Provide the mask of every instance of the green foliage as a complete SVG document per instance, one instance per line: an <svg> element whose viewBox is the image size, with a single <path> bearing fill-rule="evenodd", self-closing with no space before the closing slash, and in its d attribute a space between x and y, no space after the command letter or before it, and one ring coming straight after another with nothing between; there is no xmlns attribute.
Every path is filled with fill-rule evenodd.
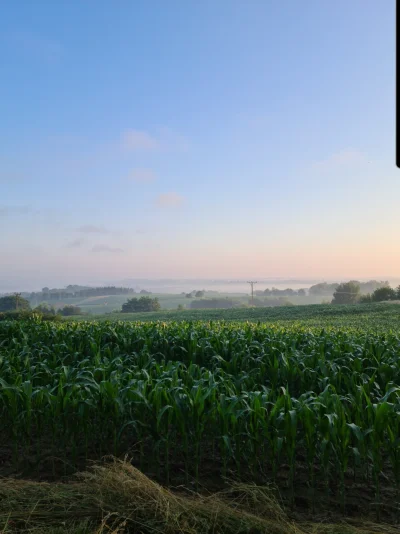
<svg viewBox="0 0 400 534"><path fill-rule="evenodd" d="M371 296L371 300L375 302L379 302L391 300L395 300L397 297L397 291L389 286L385 286L387 287L382 287L377 289L373 292Z"/></svg>
<svg viewBox="0 0 400 534"><path fill-rule="evenodd" d="M63 316L66 316L82 315L82 311L80 307L73 305L67 305L59 309L57 313Z"/></svg>
<svg viewBox="0 0 400 534"><path fill-rule="evenodd" d="M29 310L30 306L29 301L21 297L20 293L16 293L16 294L0 297L0 312L5 312L17 310Z"/></svg>
<svg viewBox="0 0 400 534"><path fill-rule="evenodd" d="M40 320L47 321L61 321L61 316L56 314L43 312L34 310L13 310L15 311L0 312L0 321L21 321L32 320L36 321Z"/></svg>
<svg viewBox="0 0 400 534"><path fill-rule="evenodd" d="M132 298L122 305L122 313L137 312L147 312L158 311L160 308L160 304L157 298L152 298L147 296L143 296L139 298Z"/></svg>
<svg viewBox="0 0 400 534"><path fill-rule="evenodd" d="M287 488L292 501L298 467L305 464L310 476L310 498L315 499L315 488L325 486L336 494L345 510L348 475L359 477L363 485L375 487L377 503L381 502L381 485L390 479L400 482L400 451L398 438L400 425L400 370L398 329L376 332L375 328L329 327L311 328L288 322L284 325L268 324L209 322L91 322L51 324L40 321L3 321L0 325L0 420L5 440L13 444L15 470L31 444L39 448L42 440L51 439L52 457L65 457L65 464L75 464L77 451L122 454L137 443L142 468L157 469L159 477L169 481L174 474L170 468L175 459L181 462L187 476L197 481L204 465L212 459L224 475L232 468L239 474L247 470L265 481L271 475L278 483L281 471L287 473ZM343 306L343 318L352 317Z"/></svg>
<svg viewBox="0 0 400 534"><path fill-rule="evenodd" d="M324 282L322 283L316 284L310 287L309 290L309 294L312 295L324 296L328 296L332 295L339 285L338 283L334 283L330 284Z"/></svg>
<svg viewBox="0 0 400 534"><path fill-rule="evenodd" d="M54 307L55 306L51 306L47 303L41 303L41 304L35 307L33 311L38 312L42 314L55 315L56 315L56 311Z"/></svg>
<svg viewBox="0 0 400 534"><path fill-rule="evenodd" d="M350 282L339 284L335 290L333 296L332 304L354 304L359 300L360 296L360 286L358 282L350 281Z"/></svg>
<svg viewBox="0 0 400 534"><path fill-rule="evenodd" d="M245 304L241 304L237 307L229 309L186 309L183 313L176 310L161 310L157 312L113 313L101 316L97 316L92 320L101 321L109 320L126 321L139 320L144 322L155 321L198 321L257 322L278 324L282 326L290 324L306 327L318 327L322 328L329 327L360 328L364 329L368 327L385 331L389 328L398 329L400 308L397 303L377 303L346 305L317 304L300 306L250 307ZM85 319L76 317L72 320L77 321Z"/></svg>

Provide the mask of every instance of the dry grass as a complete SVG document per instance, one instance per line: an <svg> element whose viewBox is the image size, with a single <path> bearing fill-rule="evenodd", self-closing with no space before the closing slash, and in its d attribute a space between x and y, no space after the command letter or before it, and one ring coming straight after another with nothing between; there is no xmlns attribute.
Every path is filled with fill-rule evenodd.
<svg viewBox="0 0 400 534"><path fill-rule="evenodd" d="M398 534L399 530L390 526L367 524L339 524L335 525L292 522L284 512L270 489L252 485L235 484L228 490L208 497L179 495L155 483L126 461L114 460L106 463L94 465L91 470L78 475L75 481L68 483L44 483L12 479L0 479L0 533L51 534L120 534L124 533L165 534L370 534Z"/></svg>

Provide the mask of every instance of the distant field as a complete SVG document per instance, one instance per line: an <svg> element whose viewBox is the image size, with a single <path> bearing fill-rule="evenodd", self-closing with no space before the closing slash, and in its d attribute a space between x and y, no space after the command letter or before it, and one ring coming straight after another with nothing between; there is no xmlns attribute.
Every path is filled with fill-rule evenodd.
<svg viewBox="0 0 400 534"><path fill-rule="evenodd" d="M95 315L100 315L112 312L112 311L121 309L123 304L130 298L135 297L139 297L142 295L136 294L130 295L97 296L86 298L68 298L58 302L52 301L46 301L51 305L55 306L56 309L71 304L78 306L85 312ZM155 293L150 296L158 298L162 310L177 310L179 305L189 308L191 302L196 298L186 298L186 295L176 294ZM249 296L241 293L205 293L206 298L227 298L236 300L241 303L248 304L249 300ZM300 304L313 304L320 303L324 297L305 297L290 297L289 301L295 305ZM265 297L256 297L262 299Z"/></svg>
<svg viewBox="0 0 400 534"><path fill-rule="evenodd" d="M146 313L112 314L90 318L84 317L73 317L72 320L121 321L197 321L201 320L208 321L221 320L225 321L271 322L294 322L305 325L318 327L339 326L362 328L367 327L387 330L391 329L398 330L400 326L400 305L395 303L374 303L375 304L345 305L336 306L323 304L298 306L288 306L264 308L201 310L167 311L152 312Z"/></svg>

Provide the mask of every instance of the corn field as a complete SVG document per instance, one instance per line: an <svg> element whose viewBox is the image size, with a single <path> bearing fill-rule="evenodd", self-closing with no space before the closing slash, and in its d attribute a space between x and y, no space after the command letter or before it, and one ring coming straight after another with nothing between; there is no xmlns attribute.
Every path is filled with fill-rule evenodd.
<svg viewBox="0 0 400 534"><path fill-rule="evenodd" d="M2 448L9 446L12 469L17 474L30 462L38 467L45 454L52 459L52 470L56 471L55 458L64 458L65 474L87 460L110 454L121 456L128 452L134 455L141 469L168 484L175 483L178 472L197 489L205 469L212 465L219 478L232 477L241 480L273 481L284 491L289 503L293 506L299 479L306 480L305 493L312 509L332 494L345 512L349 487L357 483L373 491L373 505L378 517L390 490L392 513L398 513L400 482L400 340L398 333L355 329L309 328L293 325L280 326L238 323L189 322L153 323L67 323L2 321L0 325L0 416Z"/></svg>

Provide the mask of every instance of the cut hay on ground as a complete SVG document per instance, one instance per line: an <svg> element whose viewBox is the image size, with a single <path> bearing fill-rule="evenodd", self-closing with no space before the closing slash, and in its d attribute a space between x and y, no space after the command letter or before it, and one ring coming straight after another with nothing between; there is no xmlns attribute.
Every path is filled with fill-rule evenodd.
<svg viewBox="0 0 400 534"><path fill-rule="evenodd" d="M82 534L162 533L167 534L304 534L394 534L399 532L397 528L381 525L352 525L345 523L335 525L295 523L288 518L269 489L251 485L235 485L230 489L212 496L180 495L162 487L144 475L127 461L114 460L94 466L89 471L79 474L72 483L43 483L9 478L0 480L0 533L57 534L61 533Z"/></svg>

